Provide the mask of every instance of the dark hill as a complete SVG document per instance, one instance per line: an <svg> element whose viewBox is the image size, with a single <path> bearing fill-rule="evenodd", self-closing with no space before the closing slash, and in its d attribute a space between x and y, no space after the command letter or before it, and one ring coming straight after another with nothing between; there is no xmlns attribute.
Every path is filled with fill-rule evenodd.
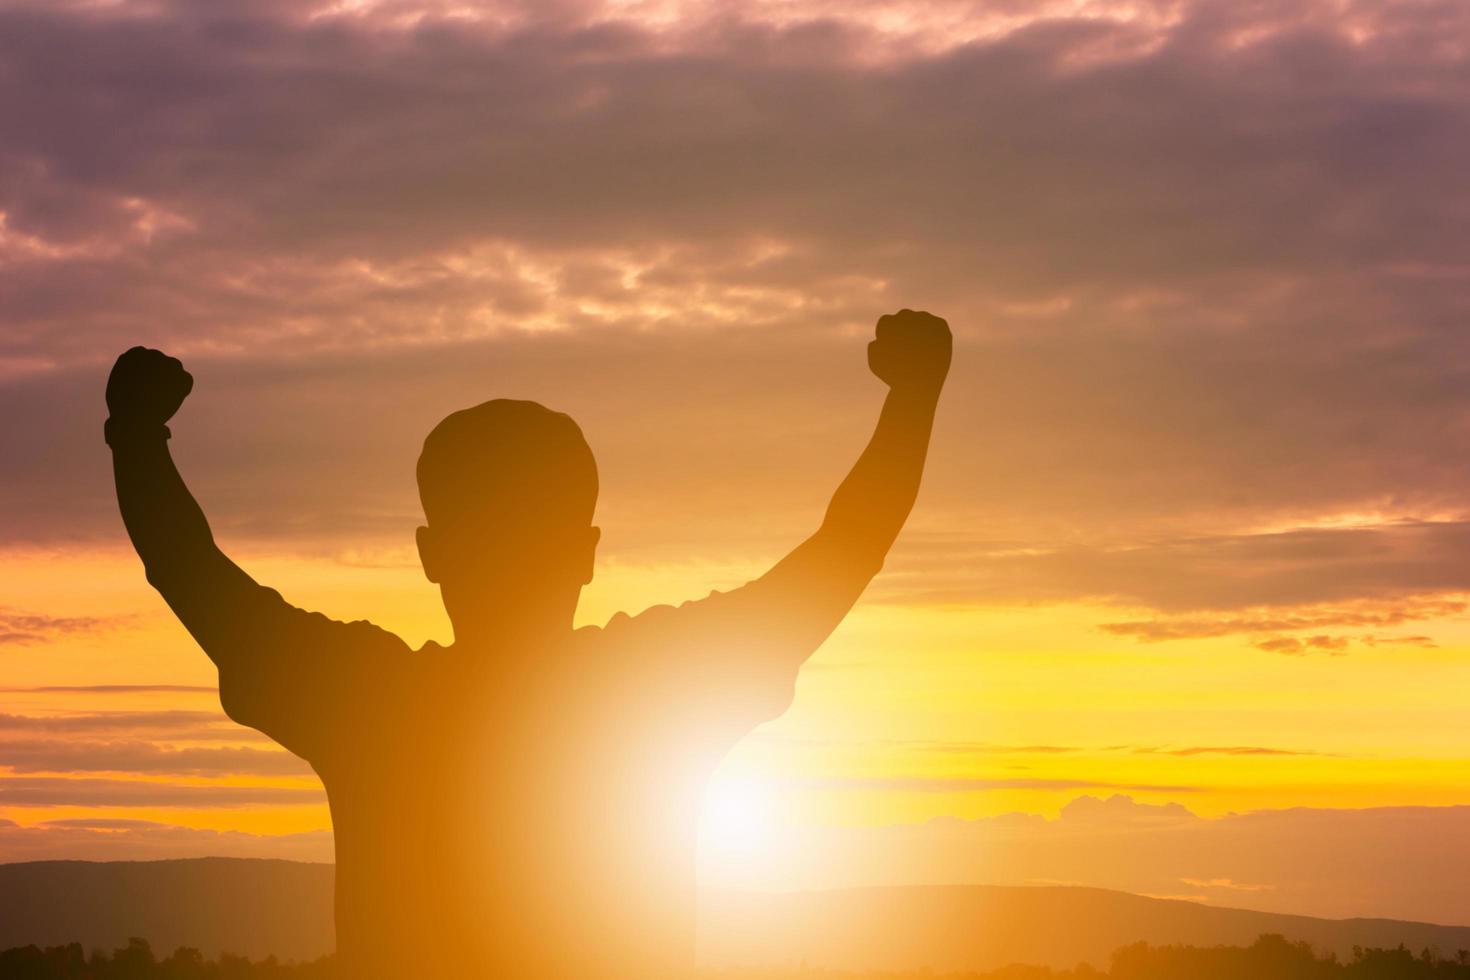
<svg viewBox="0 0 1470 980"><path fill-rule="evenodd" d="M1376 919L1333 920L1231 909L1076 887L933 886L790 893L716 893L705 897L702 949L714 965L810 965L855 970L887 969L988 970L1014 961L1067 968L1083 961L1104 967L1113 949L1142 939L1156 944L1249 945L1259 934L1277 933L1347 957L1353 947L1436 947L1450 956L1470 946L1470 928ZM260 958L313 959L331 949L332 866L291 862L216 858L143 862L44 862L0 865L0 949L27 944L118 947L133 935L145 938L161 953L189 944L212 956L224 951Z"/></svg>
<svg viewBox="0 0 1470 980"><path fill-rule="evenodd" d="M1470 949L1470 928L1380 919L1333 920L1208 906L1187 901L1158 899L1099 889L1072 887L920 886L777 894L716 894L705 898L701 953L711 962L734 965L805 963L843 970L899 970L926 966L939 971L988 970L1013 962L1067 968L1084 961L1105 969L1112 950L1130 943L1249 946L1261 934L1276 933L1348 959L1353 947L1435 947L1452 957L1461 949Z"/></svg>
<svg viewBox="0 0 1470 980"><path fill-rule="evenodd" d="M261 958L272 953L283 959L304 960L317 958L332 949L333 866L276 860L207 858L130 862L67 861L0 864L0 949L33 943L43 946L80 942L88 948L116 949L133 936L147 939L154 949L166 953L181 945L197 947L211 957L222 951Z"/></svg>

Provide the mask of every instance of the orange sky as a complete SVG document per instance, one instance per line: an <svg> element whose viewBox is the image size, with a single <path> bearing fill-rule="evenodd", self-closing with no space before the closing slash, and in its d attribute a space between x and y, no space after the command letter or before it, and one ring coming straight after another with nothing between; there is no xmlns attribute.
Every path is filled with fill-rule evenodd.
<svg viewBox="0 0 1470 980"><path fill-rule="evenodd" d="M198 384L174 428L174 452L228 552L298 605L382 624L412 642L448 638L447 621L414 561L412 463L423 435L445 412L494 396L534 398L577 417L600 460L604 549L582 622L746 581L807 533L870 429L881 393L862 365L862 339L881 311L932 308L955 326L957 357L915 518L866 600L802 674L795 707L732 754L713 793L705 868L711 881L779 888L890 880L1069 881L1287 911L1470 920L1448 856L1470 845L1470 636L1463 323L1470 247L1462 227L1469 13L1450 4L1289 3L827 4L273 5L6 5L0 15L0 309L0 555L0 860L223 853L329 858L329 822L314 778L269 743L219 716L211 667L147 587L116 518L101 433L103 378L117 351L144 342L183 356Z"/></svg>

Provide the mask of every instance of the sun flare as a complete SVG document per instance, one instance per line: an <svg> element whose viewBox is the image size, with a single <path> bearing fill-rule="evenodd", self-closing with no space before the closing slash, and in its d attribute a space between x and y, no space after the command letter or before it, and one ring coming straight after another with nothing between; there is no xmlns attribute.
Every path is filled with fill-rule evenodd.
<svg viewBox="0 0 1470 980"><path fill-rule="evenodd" d="M716 777L709 785L703 808L700 831L701 845L706 851L723 852L748 852L757 850L768 841L772 832L772 802L768 787L754 780Z"/></svg>

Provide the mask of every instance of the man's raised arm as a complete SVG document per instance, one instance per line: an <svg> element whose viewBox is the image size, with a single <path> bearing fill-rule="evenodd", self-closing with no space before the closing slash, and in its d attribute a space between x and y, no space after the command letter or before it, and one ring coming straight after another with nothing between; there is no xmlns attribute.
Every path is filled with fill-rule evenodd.
<svg viewBox="0 0 1470 980"><path fill-rule="evenodd" d="M836 491L819 530L757 580L742 587L678 606L656 606L631 619L621 614L608 623L605 634L626 637L633 648L667 653L659 662L670 665L670 683L685 691L716 691L736 709L736 720L779 715L789 703L797 669L844 618L879 568L911 510L918 491L938 398L950 365L952 340L946 321L927 313L904 310L879 319L876 338L868 347L869 367L890 389L873 436L855 466ZM694 697L689 702L696 711L712 710L709 699Z"/></svg>
<svg viewBox="0 0 1470 980"><path fill-rule="evenodd" d="M352 687L362 667L407 653L403 640L366 622L343 623L291 606L276 591L259 585L218 549L203 513L182 480L169 454L167 423L192 388L192 379L178 360L140 346L122 354L108 379L106 439L112 448L117 496L126 528L152 584L219 669L221 702L232 719L261 730L308 759L334 730L336 705L363 701L365 693Z"/></svg>
<svg viewBox="0 0 1470 980"><path fill-rule="evenodd" d="M906 309L880 318L867 352L871 371L890 387L874 435L862 455L834 495L822 525L812 541L824 542L830 539L831 546L880 565L912 510L920 483L939 395L950 365L952 341L947 323L939 317Z"/></svg>
<svg viewBox="0 0 1470 980"><path fill-rule="evenodd" d="M109 378L106 395L109 412L104 434L113 454L114 477L119 506L129 537L143 562L148 579L216 663L228 645L220 641L221 634L228 634L228 623L254 602L258 586L217 548L204 515L174 465L168 446L169 431L166 426L192 388L193 380L178 360L155 350L135 347L120 355Z"/></svg>
<svg viewBox="0 0 1470 980"><path fill-rule="evenodd" d="M904 310L881 317L867 352L870 370L890 387L871 441L833 496L820 529L749 588L771 594L800 633L796 655L803 660L835 628L879 569L913 507L920 484L938 399L951 362L952 338L946 321L929 313Z"/></svg>

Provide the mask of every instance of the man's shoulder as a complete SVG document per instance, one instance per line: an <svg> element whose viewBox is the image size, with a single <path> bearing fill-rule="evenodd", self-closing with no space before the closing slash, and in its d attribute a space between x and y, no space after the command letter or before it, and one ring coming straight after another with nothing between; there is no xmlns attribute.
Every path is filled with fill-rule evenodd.
<svg viewBox="0 0 1470 980"><path fill-rule="evenodd" d="M580 634L616 633L631 627L654 625L686 618L686 614L719 608L730 593L713 590L702 598L686 600L677 604L663 603L650 606L637 613L619 611L613 614L603 626L590 625L582 627L574 632Z"/></svg>
<svg viewBox="0 0 1470 980"><path fill-rule="evenodd" d="M603 625L587 625L572 631L573 645L579 649L598 648L607 651L627 651L634 654L649 654L660 650L681 648L692 642L709 639L711 633L718 634L724 630L722 611L727 593L712 591L704 598L685 601L677 605L667 603L650 606L634 614L623 611L615 612Z"/></svg>

